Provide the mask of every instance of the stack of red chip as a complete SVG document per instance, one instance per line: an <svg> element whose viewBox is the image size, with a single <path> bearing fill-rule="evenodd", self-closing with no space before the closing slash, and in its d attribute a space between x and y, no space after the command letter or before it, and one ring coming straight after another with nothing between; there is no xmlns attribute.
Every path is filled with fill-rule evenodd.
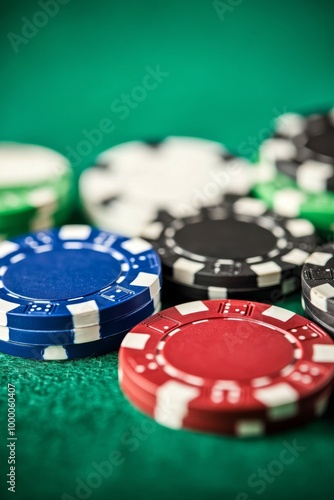
<svg viewBox="0 0 334 500"><path fill-rule="evenodd" d="M237 300L211 300L186 303L163 311L138 324L125 338L120 349L120 382L123 392L134 405L161 424L176 429L183 428L242 436L254 436L285 429L306 422L323 413L333 388L334 370L334 343L330 336L314 323L290 311L266 304Z"/></svg>

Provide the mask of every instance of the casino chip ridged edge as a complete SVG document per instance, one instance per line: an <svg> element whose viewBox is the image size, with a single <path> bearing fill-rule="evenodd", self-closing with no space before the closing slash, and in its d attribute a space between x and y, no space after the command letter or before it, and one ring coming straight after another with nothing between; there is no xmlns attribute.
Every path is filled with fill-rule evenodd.
<svg viewBox="0 0 334 500"><path fill-rule="evenodd" d="M98 341L103 338L109 337L123 331L129 331L132 327L158 310L160 306L161 298L160 291L145 305L133 311L129 308L128 313L123 316L113 319L107 322L85 327L80 327L69 330L38 330L15 329L7 327L0 326L0 341L5 342L32 345L39 345L46 346L53 345L80 344L89 342Z"/></svg>
<svg viewBox="0 0 334 500"><path fill-rule="evenodd" d="M163 311L137 325L123 340L119 355L119 378L121 387L130 401L161 424L176 429L187 428L191 429L234 434L240 436L258 435L279 430L309 420L322 413L332 391L334 372L334 344L329 335L314 323L290 311L271 305L235 300L214 300L186 303Z"/></svg>
<svg viewBox="0 0 334 500"><path fill-rule="evenodd" d="M304 297L302 297L301 302L302 302L302 306L307 316L311 318L314 322L318 324L334 338L334 316L328 313L326 313L317 308Z"/></svg>
<svg viewBox="0 0 334 500"><path fill-rule="evenodd" d="M334 242L328 243L316 249L307 259L302 270L302 292L304 297L315 307L321 311L334 315Z"/></svg>

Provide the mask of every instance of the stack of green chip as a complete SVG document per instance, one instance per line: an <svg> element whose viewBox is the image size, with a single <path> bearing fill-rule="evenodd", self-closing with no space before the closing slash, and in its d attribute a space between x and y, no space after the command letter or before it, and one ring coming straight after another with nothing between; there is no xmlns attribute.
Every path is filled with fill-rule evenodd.
<svg viewBox="0 0 334 500"><path fill-rule="evenodd" d="M0 143L0 238L3 239L27 232L46 229L63 224L70 213L73 202L73 172L67 159L55 151L39 146L14 143Z"/></svg>
<svg viewBox="0 0 334 500"><path fill-rule="evenodd" d="M265 174L265 180L259 180L253 189L255 195L265 201L270 208L281 215L288 217L297 217L308 218L321 234L334 233L334 109L324 113L320 113L303 116L295 114L285 114L278 118L274 136L263 143L259 153L259 164Z"/></svg>

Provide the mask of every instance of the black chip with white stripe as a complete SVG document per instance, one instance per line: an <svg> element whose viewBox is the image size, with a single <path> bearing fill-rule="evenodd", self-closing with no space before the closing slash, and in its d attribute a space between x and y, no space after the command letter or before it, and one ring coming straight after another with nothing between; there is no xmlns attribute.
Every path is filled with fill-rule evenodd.
<svg viewBox="0 0 334 500"><path fill-rule="evenodd" d="M281 115L276 122L276 132L274 136L263 143L260 149L260 157L261 163L266 163L280 172L295 180L298 186L307 192L318 193L326 191L334 191L334 108L330 111L306 116L290 113Z"/></svg>
<svg viewBox="0 0 334 500"><path fill-rule="evenodd" d="M304 310L308 317L312 319L316 323L323 328L334 338L334 316L329 313L325 313L317 308L304 297L302 297L302 305Z"/></svg>
<svg viewBox="0 0 334 500"><path fill-rule="evenodd" d="M258 289L279 285L284 281L300 279L301 268L306 259L315 247L316 239L313 226L309 221L302 219L287 219L268 210L262 201L249 198L227 197L225 201L217 206L203 208L194 215L183 218L175 218L165 212L161 212L157 220L148 226L142 236L152 242L161 257L165 276L182 284L223 287L230 289Z"/></svg>
<svg viewBox="0 0 334 500"><path fill-rule="evenodd" d="M324 245L316 249L307 259L302 271L302 291L304 296L311 304L322 312L334 315L334 243L332 242Z"/></svg>

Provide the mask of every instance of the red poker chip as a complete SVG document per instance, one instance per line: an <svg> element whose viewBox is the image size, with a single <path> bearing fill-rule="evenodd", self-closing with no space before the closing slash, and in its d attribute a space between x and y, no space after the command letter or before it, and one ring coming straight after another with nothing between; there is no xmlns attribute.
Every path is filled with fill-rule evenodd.
<svg viewBox="0 0 334 500"><path fill-rule="evenodd" d="M137 325L125 338L120 349L120 371L124 377L132 381L137 389L150 396L148 403L152 415L159 422L173 428L187 427L187 416L208 419L215 425L214 414L221 425L221 414L233 421L237 416L256 417L256 412L267 421L266 427L277 427L277 423L301 418L303 402L313 398L313 405L332 384L334 373L334 344L329 335L312 322L290 311L266 304L236 300L212 300L187 303L163 311Z"/></svg>
<svg viewBox="0 0 334 500"><path fill-rule="evenodd" d="M323 414L327 407L332 388L328 388L316 397L307 398L300 408L300 413L293 417L275 421L268 420L265 415L258 412L252 415L232 415L228 413L216 412L212 414L189 410L189 411L183 422L182 428L199 431L234 435L240 437L252 437L284 430L289 429L295 426L299 426ZM123 392L128 400L139 410L154 418L154 405L152 405L152 396L142 393L131 380L126 377L122 377L120 384Z"/></svg>

